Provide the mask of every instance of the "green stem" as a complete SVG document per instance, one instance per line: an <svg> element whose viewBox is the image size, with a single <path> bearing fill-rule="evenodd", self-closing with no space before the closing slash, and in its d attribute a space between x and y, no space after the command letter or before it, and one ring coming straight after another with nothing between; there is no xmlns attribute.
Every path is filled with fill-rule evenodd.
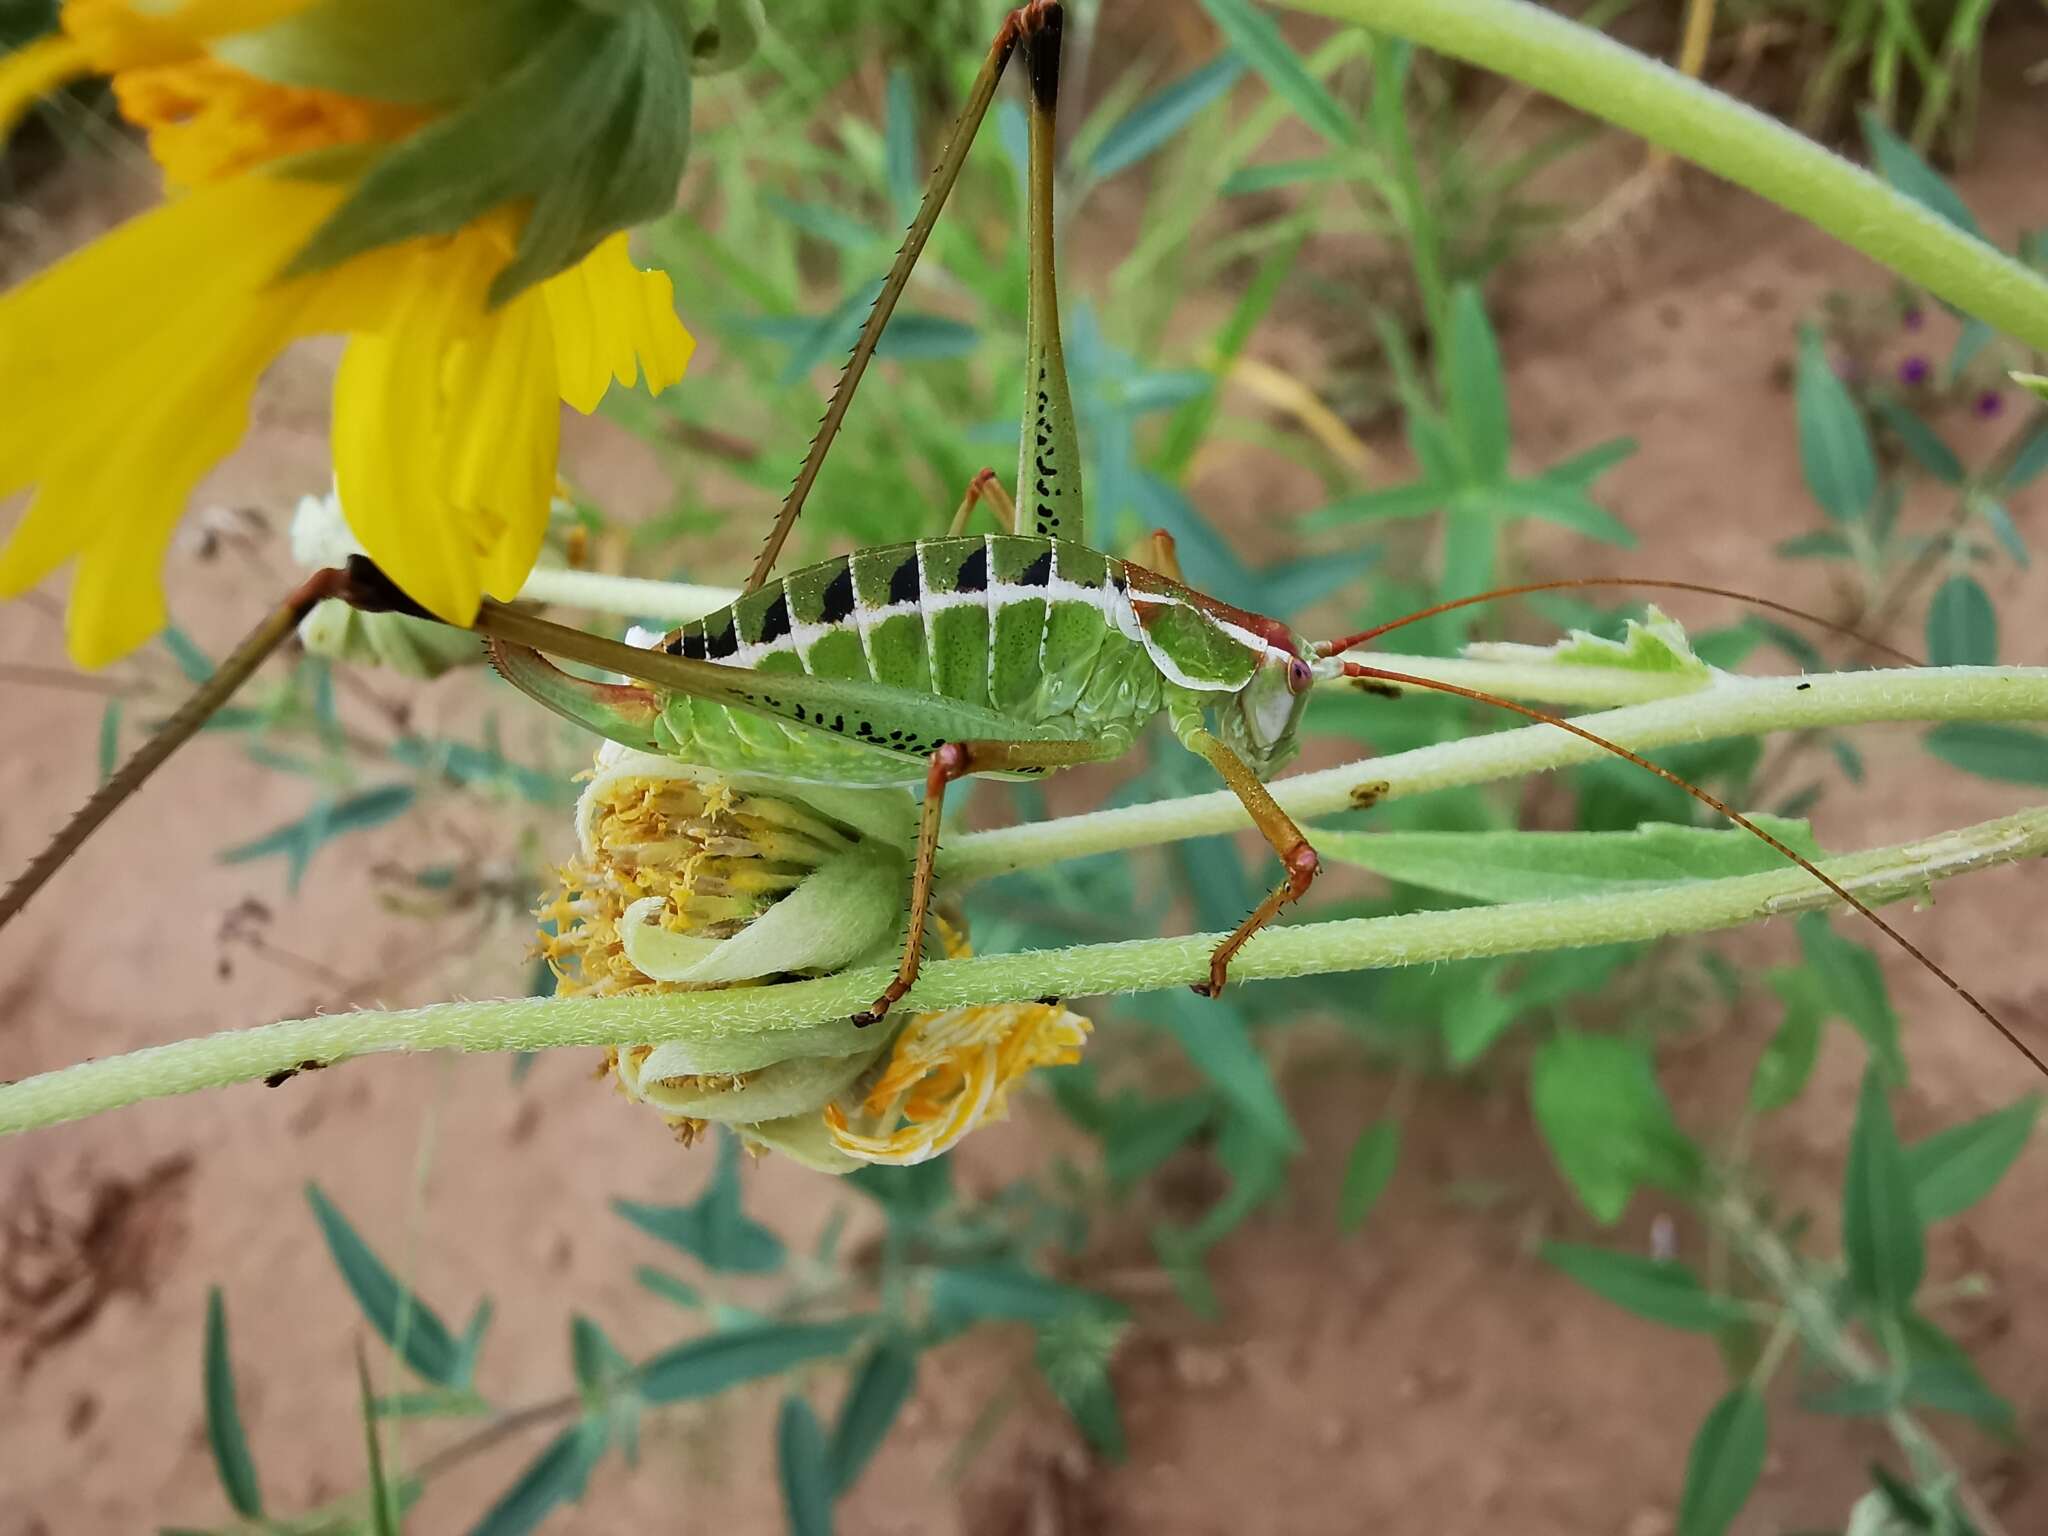
<svg viewBox="0 0 2048 1536"><path fill-rule="evenodd" d="M1671 698L1578 717L1575 723L1637 751L1728 736L1888 721L2048 720L2048 668L1924 668L1773 678L1720 676L1709 686ZM1354 792L1367 785L1385 785L1380 800L1532 773L1599 759L1602 749L1553 727L1541 724L1437 745L1279 780L1271 786L1276 799L1294 817L1308 821L1352 808ZM941 852L940 872L945 878L972 879L1094 854L1243 829L1250 821L1236 796L1225 791L953 837Z"/></svg>
<svg viewBox="0 0 2048 1536"><path fill-rule="evenodd" d="M680 994L452 1003L394 1012L372 1011L295 1020L188 1040L65 1068L0 1087L0 1134L56 1124L114 1108L373 1053L434 1050L497 1051L628 1043L689 1042L696 1072L742 1072L792 1057L843 1054L857 1037L845 1019L872 1001L891 972L883 966L827 978L772 986ZM1267 930L1252 941L1235 962L1232 978L1245 981L1420 964L1615 943L1729 928L1783 913L1826 907L1834 898L1800 869L1569 899L1298 925ZM1218 933L927 963L913 997L922 1010L1054 995L1080 997L1188 986L1205 977ZM1935 837L1825 862L1829 873L1872 904L1924 892L1935 879L2048 852L2048 806Z"/></svg>
<svg viewBox="0 0 2048 1536"><path fill-rule="evenodd" d="M542 568L532 571L520 591L520 599L670 622L683 622L704 616L728 604L740 594L734 589L691 585L587 571Z"/></svg>
<svg viewBox="0 0 2048 1536"><path fill-rule="evenodd" d="M1980 240L1965 234L1860 168L1767 116L1611 39L1524 0L1285 0L1291 6L1399 36L1528 84L1663 147L1781 206L1976 317L2036 348L2048 348L2048 282Z"/></svg>

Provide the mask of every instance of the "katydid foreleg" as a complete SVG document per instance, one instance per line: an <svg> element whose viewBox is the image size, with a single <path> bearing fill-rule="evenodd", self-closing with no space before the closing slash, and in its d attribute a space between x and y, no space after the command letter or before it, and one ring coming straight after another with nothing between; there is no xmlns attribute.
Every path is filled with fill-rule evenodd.
<svg viewBox="0 0 2048 1536"><path fill-rule="evenodd" d="M955 780L977 773L1015 773L1048 772L1089 762L1108 761L1122 755L1131 743L1127 732L1111 732L1093 739L1076 741L971 740L947 742L932 754L927 773L912 880L908 929L898 972L869 1010L852 1016L852 1023L862 1027L881 1019L899 1003L914 983L922 963L923 941L935 886L935 870L946 789Z"/></svg>

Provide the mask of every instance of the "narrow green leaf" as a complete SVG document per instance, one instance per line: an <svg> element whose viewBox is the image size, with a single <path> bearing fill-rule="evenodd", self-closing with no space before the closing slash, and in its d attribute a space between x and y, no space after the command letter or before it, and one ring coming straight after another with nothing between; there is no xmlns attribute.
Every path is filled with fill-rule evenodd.
<svg viewBox="0 0 2048 1536"><path fill-rule="evenodd" d="M1635 533L1615 515L1591 501L1583 490L1542 476L1496 484L1482 493L1484 503L1498 516L1529 517L1566 527L1598 541L1626 549L1638 543Z"/></svg>
<svg viewBox="0 0 2048 1536"><path fill-rule="evenodd" d="M1315 130L1340 147L1356 147L1360 141L1354 120L1306 69L1286 41L1275 21L1246 0L1201 0L1204 7L1223 34L1230 47L1248 63L1289 107Z"/></svg>
<svg viewBox="0 0 2048 1536"><path fill-rule="evenodd" d="M1344 1231L1359 1231L1386 1190L1397 1168L1401 1141L1401 1126L1398 1120L1381 1120L1366 1128L1355 1142L1348 1160L1339 1201L1339 1222Z"/></svg>
<svg viewBox="0 0 2048 1536"><path fill-rule="evenodd" d="M470 1536L528 1536L559 1505L578 1499L587 1483L589 1472L601 1455L604 1444L602 1426L583 1419L555 1437L471 1530Z"/></svg>
<svg viewBox="0 0 2048 1536"><path fill-rule="evenodd" d="M898 224L910 220L920 200L920 184L915 83L909 68L899 63L891 68L887 82L884 132L885 180Z"/></svg>
<svg viewBox="0 0 2048 1536"><path fill-rule="evenodd" d="M356 1301L373 1328L423 1378L440 1386L458 1387L459 1348L438 1315L426 1303L401 1285L316 1184L307 1184L306 1193L331 1254Z"/></svg>
<svg viewBox="0 0 2048 1536"><path fill-rule="evenodd" d="M1957 1341L1925 1317L1915 1312L1902 1320L1902 1331L1910 1362L1906 1391L1907 1400L1943 1411L1960 1414L2008 1442L2016 1440L2017 1422L2012 1404L1991 1390L1969 1355Z"/></svg>
<svg viewBox="0 0 2048 1536"><path fill-rule="evenodd" d="M1674 1261L1663 1261L1582 1245L1546 1243L1541 1255L1566 1275L1607 1300L1650 1321L1681 1330L1714 1333L1746 1317L1740 1302L1709 1293L1689 1267Z"/></svg>
<svg viewBox="0 0 2048 1536"><path fill-rule="evenodd" d="M488 1296L481 1300L457 1343L456 1381L465 1386L473 1380L477 1363L494 1314L494 1304Z"/></svg>
<svg viewBox="0 0 2048 1536"><path fill-rule="evenodd" d="M1773 552L1783 559L1846 559L1852 554L1852 545L1843 533L1831 529L1821 529L1780 542Z"/></svg>
<svg viewBox="0 0 2048 1536"><path fill-rule="evenodd" d="M949 1332L980 1322L1021 1321L1042 1327L1070 1315L1089 1311L1121 1316L1122 1309L1106 1298L1036 1273L1016 1263L997 1262L978 1265L950 1265L933 1270L930 1291L930 1313L934 1326Z"/></svg>
<svg viewBox="0 0 2048 1536"><path fill-rule="evenodd" d="M2044 471L2048 471L2048 416L2037 414L2035 421L2027 436L2018 449L2002 481L2002 489L2009 491L2016 490L2030 483Z"/></svg>
<svg viewBox="0 0 2048 1536"><path fill-rule="evenodd" d="M1233 51L1183 76L1138 102L1130 111L1108 128L1088 159L1084 174L1090 179L1102 179L1135 165L1158 150L1184 129L1206 107L1223 95L1243 75L1244 59Z"/></svg>
<svg viewBox="0 0 2048 1536"><path fill-rule="evenodd" d="M203 650L175 625L167 625L159 638L188 681L196 686L210 679L215 669L213 663Z"/></svg>
<svg viewBox="0 0 2048 1536"><path fill-rule="evenodd" d="M390 784L367 790L335 803L322 802L304 817L250 841L224 850L217 856L222 863L237 863L279 854L287 856L290 866L289 882L294 888L314 852L337 836L387 823L408 810L416 798L417 788L410 784Z"/></svg>
<svg viewBox="0 0 2048 1536"><path fill-rule="evenodd" d="M833 1528L832 1511L835 1489L825 1440L813 1410L802 1397L792 1395L784 1399L777 1423L777 1450L778 1472L790 1536L829 1536Z"/></svg>
<svg viewBox="0 0 2048 1536"><path fill-rule="evenodd" d="M1883 1077L1874 1066L1865 1074L1851 1140L1843 1194L1842 1239L1851 1291L1860 1302L1882 1315L1899 1316L1906 1312L1923 1275L1925 1257L1921 1220L1915 1205L1915 1186L1894 1126Z"/></svg>
<svg viewBox="0 0 2048 1536"><path fill-rule="evenodd" d="M695 1310L703 1307L703 1297L697 1289L681 1279L651 1266L642 1265L635 1268L635 1279L646 1289L681 1307Z"/></svg>
<svg viewBox="0 0 2048 1536"><path fill-rule="evenodd" d="M1904 1082L1907 1073L1900 1045L1898 1016L1893 1010L1877 958L1868 948L1835 934L1825 913L1803 915L1798 924L1805 959L1814 972L1819 987L1814 995L1831 1016L1844 1018L1864 1038L1873 1062L1890 1082Z"/></svg>
<svg viewBox="0 0 2048 1536"><path fill-rule="evenodd" d="M1631 832L1352 832L1317 829L1316 847L1325 858L1365 868L1402 883L1479 901L1510 902L1655 889L1696 881L1775 871L1783 867L1783 857L1746 831L1648 823ZM1807 823L1766 816L1760 823L1796 850L1815 857L1819 851Z"/></svg>
<svg viewBox="0 0 2048 1536"><path fill-rule="evenodd" d="M1997 618L1990 597L1974 578L1959 574L1949 578L1938 588L1930 605L1927 622L1927 646L1932 666L1988 666L1997 664Z"/></svg>
<svg viewBox="0 0 2048 1536"><path fill-rule="evenodd" d="M709 1270L726 1273L769 1273L780 1267L786 1257L783 1243L772 1231L744 1215L741 1206L738 1139L727 1132L721 1136L718 1161L711 1184L701 1198L691 1205L655 1206L621 1199L611 1202L615 1212L649 1235L692 1255Z"/></svg>
<svg viewBox="0 0 2048 1536"><path fill-rule="evenodd" d="M1506 471L1510 438L1507 398L1497 341L1477 287L1463 283L1455 289L1450 300L1444 385L1449 412L1460 441L1466 466L1474 482L1490 485L1502 479Z"/></svg>
<svg viewBox="0 0 2048 1536"><path fill-rule="evenodd" d="M1830 364L1819 332L1809 331L1802 338L1796 369L1795 391L1801 464L1808 488L1825 513L1836 522L1851 523L1865 517L1877 493L1878 473L1868 428L1847 389Z"/></svg>
<svg viewBox="0 0 2048 1536"><path fill-rule="evenodd" d="M1863 108L1857 116L1880 174L1898 191L1916 201L1941 218L1980 240L1984 238L1982 228L1955 190L1904 141L1891 131L1873 109Z"/></svg>
<svg viewBox="0 0 2048 1536"><path fill-rule="evenodd" d="M854 1487L916 1388L917 1352L907 1341L892 1340L882 1343L867 1358L844 1398L834 1425L827 1456L834 1494L842 1496Z"/></svg>
<svg viewBox="0 0 2048 1536"><path fill-rule="evenodd" d="M1750 1085L1750 1105L1761 1114L1791 1105L1805 1089L1817 1060L1820 1040L1827 1009L1817 994L1818 983L1813 970L1783 968L1772 971L1767 979L1784 1004L1785 1013L1779 1028L1760 1056Z"/></svg>
<svg viewBox="0 0 2048 1536"><path fill-rule="evenodd" d="M371 1514L371 1528L376 1536L398 1536L398 1509L384 1469L380 1436L365 1353L358 1341L355 1355L359 1390L359 1400L365 1439L368 1479L367 1496Z"/></svg>
<svg viewBox="0 0 2048 1536"><path fill-rule="evenodd" d="M2048 733L2025 727L1988 722L1951 722L1930 729L1924 739L1928 750L1939 759L1988 779L2039 786L2048 785Z"/></svg>
<svg viewBox="0 0 2048 1536"><path fill-rule="evenodd" d="M2031 555L2009 511L2002 502L1981 497L1976 502L1976 509L1983 517L2001 546L2018 567L2025 570L2031 566Z"/></svg>
<svg viewBox="0 0 2048 1536"><path fill-rule="evenodd" d="M1557 463L1542 471L1539 478L1552 484L1587 492L1595 480L1633 455L1639 446L1635 438L1623 437L1605 441Z"/></svg>
<svg viewBox="0 0 2048 1536"><path fill-rule="evenodd" d="M873 1324L868 1318L850 1318L828 1323L766 1323L743 1326L691 1340L653 1356L640 1366L635 1380L640 1394L651 1405L708 1397L742 1382L779 1374L809 1360L846 1353Z"/></svg>
<svg viewBox="0 0 2048 1536"><path fill-rule="evenodd" d="M1748 1499L1762 1472L1768 1444L1768 1421L1765 1403L1759 1394L1746 1385L1733 1389L1712 1409L1697 1434L1690 1451L1677 1528L1678 1536L1724 1536Z"/></svg>
<svg viewBox="0 0 2048 1536"><path fill-rule="evenodd" d="M1703 1164L1699 1150L1676 1125L1644 1047L1634 1041L1564 1030L1538 1050L1531 1074L1531 1100L1537 1123L1559 1167L1590 1214L1604 1225L1618 1220L1637 1187L1646 1183L1673 1193L1686 1193L1698 1187Z"/></svg>
<svg viewBox="0 0 2048 1536"><path fill-rule="evenodd" d="M1953 487L1963 484L1967 477L1965 468L1955 453L1931 426L1911 410L1887 400L1878 406L1879 415L1904 446L1912 459L1938 480Z"/></svg>
<svg viewBox="0 0 2048 1536"><path fill-rule="evenodd" d="M1449 494L1442 486L1431 480L1339 498L1303 518L1303 526L1312 531L1323 531L1365 521L1403 519L1428 515L1443 506Z"/></svg>
<svg viewBox="0 0 2048 1536"><path fill-rule="evenodd" d="M98 736L97 760L99 781L102 785L111 778L119 762L119 747L123 713L123 702L118 696L109 700L103 711Z"/></svg>
<svg viewBox="0 0 2048 1536"><path fill-rule="evenodd" d="M261 1519L263 1510L260 1488L242 1424L230 1353L222 1292L217 1285L209 1290L204 1357L204 1387L207 1436L221 1484L232 1509L248 1520Z"/></svg>
<svg viewBox="0 0 2048 1536"><path fill-rule="evenodd" d="M1278 1147L1296 1149L1301 1140L1266 1059L1252 1040L1249 1022L1243 1011L1227 1000L1199 999L1185 990L1154 994L1142 1001L1133 999L1136 1011L1161 1023L1175 1038L1193 1066Z"/></svg>
<svg viewBox="0 0 2048 1536"><path fill-rule="evenodd" d="M1930 1223L1961 1214L1990 1192L2021 1154L2044 1101L2036 1093L1997 1111L1936 1133L1906 1148L1905 1161L1921 1223Z"/></svg>

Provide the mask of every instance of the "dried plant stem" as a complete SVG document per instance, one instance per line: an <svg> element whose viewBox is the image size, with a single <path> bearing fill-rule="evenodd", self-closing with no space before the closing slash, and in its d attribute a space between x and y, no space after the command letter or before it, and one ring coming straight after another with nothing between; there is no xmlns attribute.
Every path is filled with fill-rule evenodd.
<svg viewBox="0 0 2048 1536"><path fill-rule="evenodd" d="M843 1053L852 1030L846 1018L869 1003L889 973L877 966L816 981L681 995L446 1003L413 1010L318 1017L226 1032L69 1067L0 1087L0 1134L51 1125L137 1102L272 1076L308 1062L330 1063L371 1053L438 1050L497 1051L628 1042L689 1041L698 1071L743 1071L787 1057ZM1232 975L1246 981L1589 946L1730 928L1778 914L1829 906L1833 897L1801 870L1785 871L1589 897L1298 925L1266 931L1245 948ZM1057 995L1075 997L1186 986L1206 976L1210 951L1221 936L1209 934L928 963L914 997L924 1009ZM1827 872L1872 904L1922 892L1935 880L2048 851L2048 806L1938 836L1826 862Z"/></svg>

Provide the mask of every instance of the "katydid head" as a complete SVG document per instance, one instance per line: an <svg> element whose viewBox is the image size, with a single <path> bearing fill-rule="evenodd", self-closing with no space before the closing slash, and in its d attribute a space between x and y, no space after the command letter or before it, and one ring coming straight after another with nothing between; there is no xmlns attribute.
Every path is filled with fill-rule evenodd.
<svg viewBox="0 0 2048 1536"><path fill-rule="evenodd" d="M1253 674L1218 715L1218 735L1264 779L1285 766L1299 751L1298 731L1316 675L1310 646L1276 623Z"/></svg>

